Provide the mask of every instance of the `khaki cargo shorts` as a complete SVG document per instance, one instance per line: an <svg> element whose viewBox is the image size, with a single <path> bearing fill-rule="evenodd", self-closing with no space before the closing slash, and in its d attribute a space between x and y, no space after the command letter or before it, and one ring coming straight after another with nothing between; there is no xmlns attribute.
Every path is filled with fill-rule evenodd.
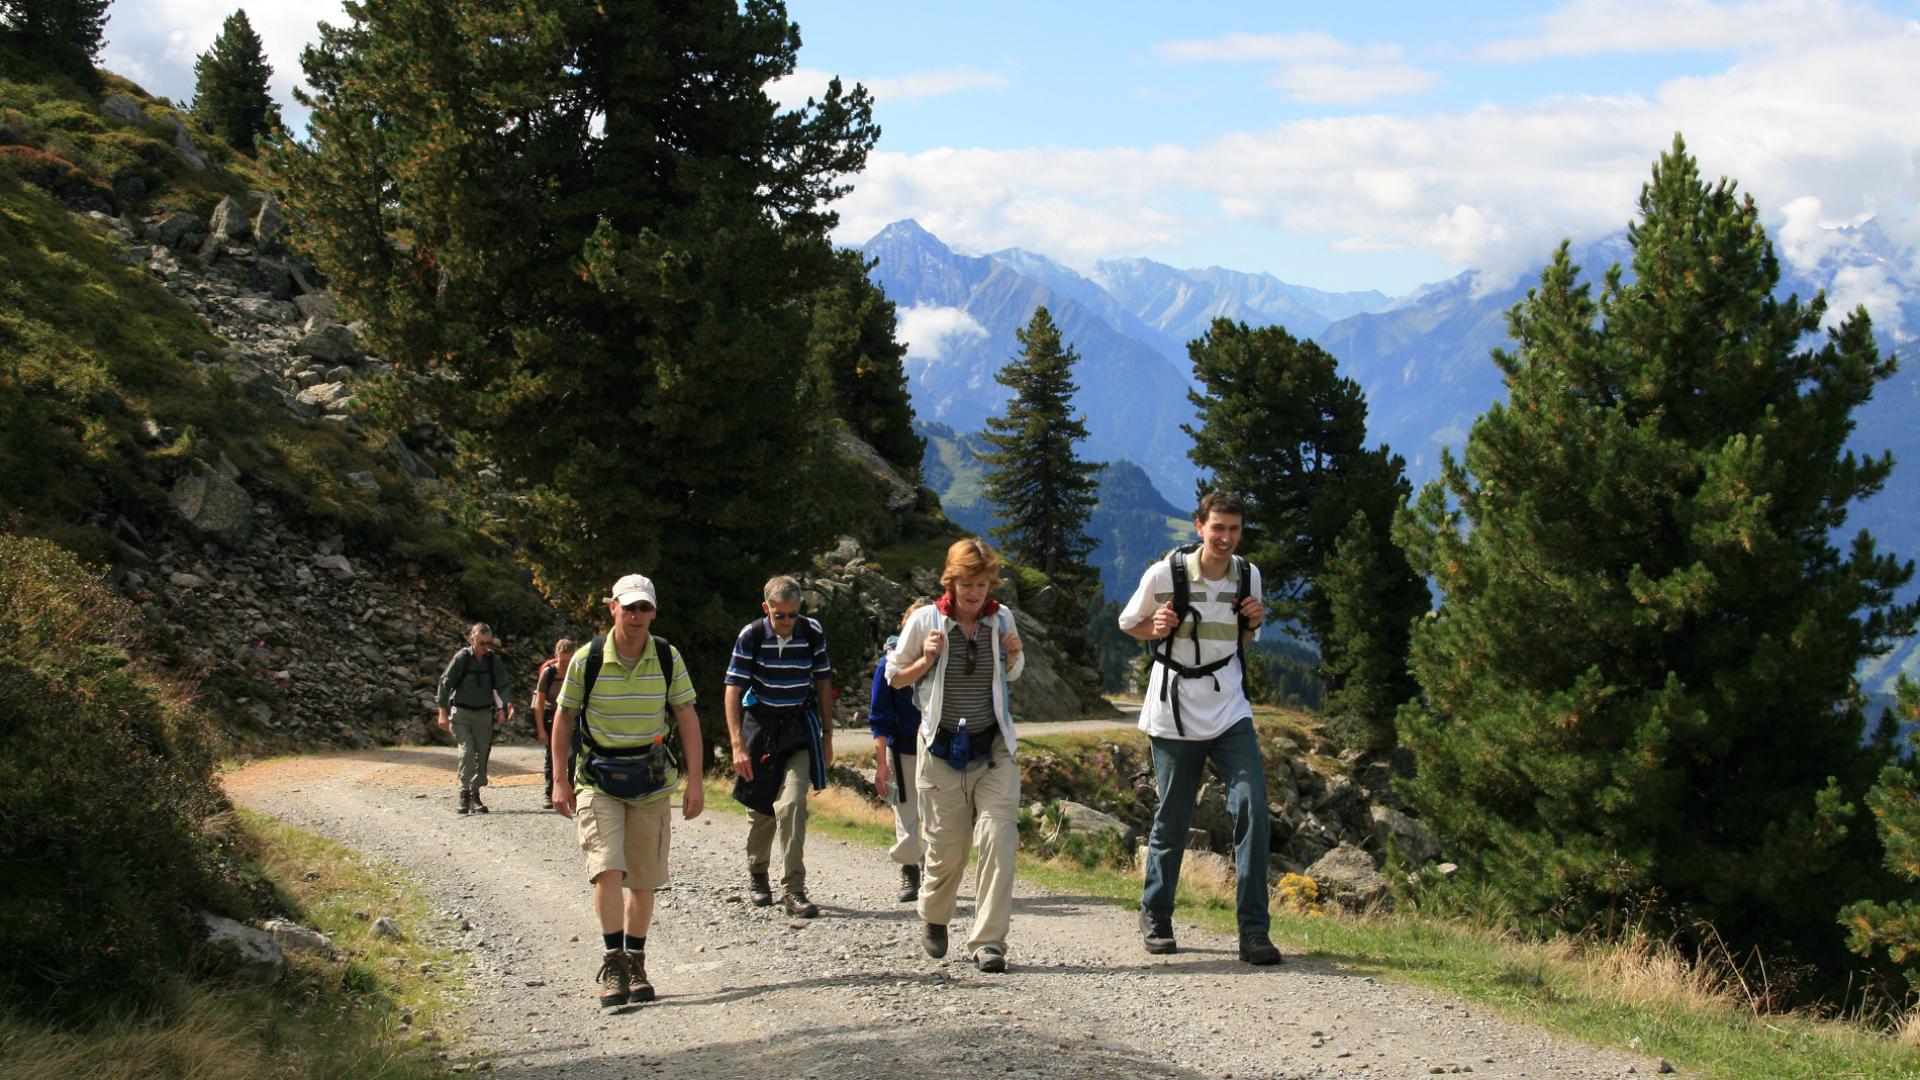
<svg viewBox="0 0 1920 1080"><path fill-rule="evenodd" d="M624 872L623 886L630 890L652 890L668 883L671 798L663 796L644 803L627 802L584 787L577 790L575 819L579 844L585 856L589 881L610 869Z"/></svg>

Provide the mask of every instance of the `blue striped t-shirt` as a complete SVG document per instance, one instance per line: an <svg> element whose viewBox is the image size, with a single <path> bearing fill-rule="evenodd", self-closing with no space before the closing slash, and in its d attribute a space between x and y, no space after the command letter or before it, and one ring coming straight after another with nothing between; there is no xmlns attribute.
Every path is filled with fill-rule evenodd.
<svg viewBox="0 0 1920 1080"><path fill-rule="evenodd" d="M743 628L736 641L724 680L727 685L751 687L756 699L765 706L775 708L804 705L814 682L831 676L831 667L827 651L824 632L817 621L802 615L793 635L785 639L777 638L768 620L757 620ZM750 652L757 625L761 627L763 638L756 657ZM809 634L820 642L817 648L809 648Z"/></svg>

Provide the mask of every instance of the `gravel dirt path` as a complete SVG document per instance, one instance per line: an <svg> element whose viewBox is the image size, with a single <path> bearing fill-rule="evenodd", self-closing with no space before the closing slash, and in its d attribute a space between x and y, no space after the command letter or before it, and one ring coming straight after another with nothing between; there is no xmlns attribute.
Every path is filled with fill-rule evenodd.
<svg viewBox="0 0 1920 1080"><path fill-rule="evenodd" d="M647 954L659 1001L602 1013L592 981L601 952L572 823L540 808L538 756L531 745L502 745L494 751L488 816L454 814L456 750L431 746L326 754L248 765L224 777L234 801L400 865L428 886L438 925L405 929L450 941L471 970L457 1065L526 1077L790 1077L844 1080L996 1076L1061 1080L1100 1077L1377 1078L1466 1073L1487 1077L1576 1078L1655 1072L1651 1059L1580 1045L1482 1012L1456 999L1376 982L1297 955L1278 968L1255 969L1237 962L1232 939L1176 922L1181 952L1158 958L1139 949L1132 911L1107 903L1019 886L1005 975L980 975L957 952L970 911L968 882L952 929L956 950L941 962L924 956L912 906L893 902L898 872L877 849L814 837L808 853L810 891L823 916L803 923L745 902L744 816L713 809L691 823L674 814L672 886L662 891Z"/></svg>

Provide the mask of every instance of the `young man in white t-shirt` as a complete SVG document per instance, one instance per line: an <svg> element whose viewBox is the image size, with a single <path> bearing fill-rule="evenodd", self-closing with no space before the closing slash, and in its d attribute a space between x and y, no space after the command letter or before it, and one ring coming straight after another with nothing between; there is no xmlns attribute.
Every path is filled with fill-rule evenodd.
<svg viewBox="0 0 1920 1080"><path fill-rule="evenodd" d="M1201 544L1185 558L1192 612L1184 622L1174 608L1174 574L1165 558L1153 562L1118 618L1120 629L1137 639L1157 643L1154 650L1186 671L1184 675L1164 662L1153 662L1138 727L1149 734L1159 799L1149 836L1140 921L1143 943L1148 953L1172 953L1177 948L1170 925L1178 879L1205 764L1211 760L1225 784L1234 825L1239 959L1255 965L1279 964L1281 956L1271 941L1267 896L1269 826L1263 766L1238 652L1243 643L1255 638L1264 616L1259 569L1251 566L1249 596L1239 601L1239 561L1234 556L1244 526L1244 502L1232 493L1212 492L1203 498L1194 517Z"/></svg>

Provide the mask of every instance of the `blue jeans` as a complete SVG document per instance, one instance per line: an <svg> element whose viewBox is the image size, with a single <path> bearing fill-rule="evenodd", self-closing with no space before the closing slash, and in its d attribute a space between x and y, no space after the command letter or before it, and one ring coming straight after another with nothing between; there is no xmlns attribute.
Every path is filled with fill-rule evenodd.
<svg viewBox="0 0 1920 1080"><path fill-rule="evenodd" d="M1269 931L1267 878L1269 847L1269 823L1265 781L1257 737L1251 718L1244 718L1210 741L1150 737L1159 801L1148 839L1142 908L1155 915L1170 917L1174 909L1176 888L1206 761L1211 760L1226 786L1227 805L1233 820L1234 856L1237 880L1237 920L1240 933Z"/></svg>

